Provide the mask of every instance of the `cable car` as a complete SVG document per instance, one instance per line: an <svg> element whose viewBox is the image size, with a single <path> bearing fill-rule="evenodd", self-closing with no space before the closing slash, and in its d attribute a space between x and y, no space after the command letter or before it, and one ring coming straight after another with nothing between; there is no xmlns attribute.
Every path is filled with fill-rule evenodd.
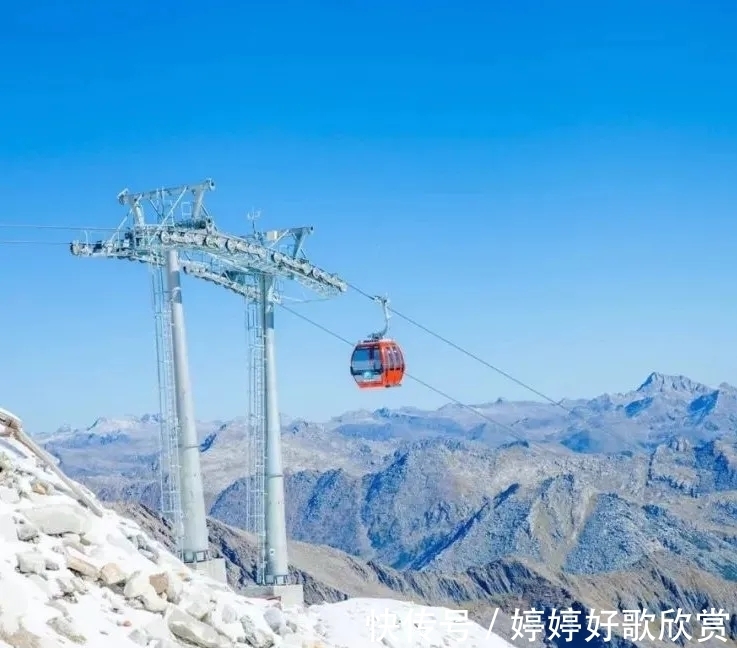
<svg viewBox="0 0 737 648"><path fill-rule="evenodd" d="M351 374L360 389L400 387L405 371L405 361L400 347L395 341L387 338L389 314L388 309L388 299L379 297L373 297L376 301L382 304L385 318L385 326L382 331L372 334L366 339L358 343L354 349L351 357L350 368Z"/></svg>

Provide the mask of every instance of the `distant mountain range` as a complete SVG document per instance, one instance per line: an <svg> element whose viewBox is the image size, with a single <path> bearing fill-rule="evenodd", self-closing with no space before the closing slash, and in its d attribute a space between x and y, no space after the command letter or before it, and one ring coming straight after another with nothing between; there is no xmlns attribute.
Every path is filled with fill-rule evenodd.
<svg viewBox="0 0 737 648"><path fill-rule="evenodd" d="M712 593L737 589L737 389L725 383L714 389L683 377L653 373L636 389L627 393L550 403L496 401L466 408L450 404L431 412L410 408L350 412L324 423L285 418L282 432L287 480L288 533L295 540L325 545L390 569L441 575L459 574L506 561L521 561L558 583L598 579L616 600L655 600L667 603L675 588L685 600L715 600ZM70 477L86 483L104 499L142 502L156 509L158 501L157 459L158 417L150 415L98 420L86 430L61 429L40 439ZM243 496L246 485L244 420L200 422L199 429L207 505L211 516L234 526L244 526ZM672 580L659 591L639 592L616 574L631 574L652 568L656 582L664 564L673 566ZM514 434L475 414L473 409L511 428Z"/></svg>
<svg viewBox="0 0 737 648"><path fill-rule="evenodd" d="M490 417L532 441L556 441L580 451L622 450L622 443L650 447L680 432L693 441L709 440L730 429L737 423L737 388L724 382L714 389L683 376L669 376L652 372L636 390L621 394L604 394L592 399L564 399L557 403L502 400L474 405L449 404L432 411L409 408L350 411L318 425L298 418L283 417L283 426L294 432L303 428L323 428L342 436L373 440L414 440L436 436L480 440L494 447L517 439L485 419ZM63 426L54 432L38 434L40 438L60 440L87 434L114 437L159 424L159 414L147 414L141 417L127 416L115 419L100 418L84 430ZM202 422L201 429L210 429L204 444L213 444L222 425L238 425L239 420ZM590 437L589 442L579 443L573 439L583 432Z"/></svg>

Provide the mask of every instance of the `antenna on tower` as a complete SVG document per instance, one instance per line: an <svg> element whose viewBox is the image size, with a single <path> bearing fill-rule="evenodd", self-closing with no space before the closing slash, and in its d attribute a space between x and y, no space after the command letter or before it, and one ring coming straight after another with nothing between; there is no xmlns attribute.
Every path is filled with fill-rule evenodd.
<svg viewBox="0 0 737 648"><path fill-rule="evenodd" d="M246 215L247 220L251 222L251 228L252 232L251 232L254 236L257 235L256 225L256 221L261 217L261 210L252 210L248 212L247 217Z"/></svg>

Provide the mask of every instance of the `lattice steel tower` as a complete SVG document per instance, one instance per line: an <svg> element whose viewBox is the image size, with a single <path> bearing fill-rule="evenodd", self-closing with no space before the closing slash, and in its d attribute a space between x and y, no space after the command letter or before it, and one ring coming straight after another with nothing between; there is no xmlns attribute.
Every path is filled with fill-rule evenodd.
<svg viewBox="0 0 737 648"><path fill-rule="evenodd" d="M347 290L347 284L337 276L325 272L308 261L303 252L304 240L313 231L313 227L298 227L236 236L219 233L209 243L220 251L211 253L222 263L231 267L218 270L198 264L187 264L183 266L186 273L214 283L246 297L246 323L248 346L249 392L248 425L249 475L246 503L249 530L256 534L258 542L257 583L263 585L289 585L281 438L276 369L274 313L275 305L289 298L280 289L280 284L292 280L328 299Z"/></svg>
<svg viewBox="0 0 737 648"><path fill-rule="evenodd" d="M204 192L215 187L211 180L196 185L161 189L133 194L124 189L118 196L119 203L128 207L129 212L111 239L92 244L75 241L71 246L71 254L79 256L100 256L141 261L151 265L160 407L160 448L159 469L162 512L170 521L179 557L186 563L209 572L216 578L225 578L221 562L212 561L210 556L198 442L189 369L180 280L178 247L162 245L162 234L176 226L194 229L209 228L211 222L203 203ZM146 223L146 211L153 208L155 223ZM184 199L191 196L191 202Z"/></svg>
<svg viewBox="0 0 737 648"><path fill-rule="evenodd" d="M162 506L181 538L181 554L187 563L208 563L206 519L187 360L178 263L185 273L216 284L245 298L248 339L249 394L248 435L250 478L247 518L259 541L257 580L262 585L284 585L289 583L280 425L275 360L274 307L285 298L278 285L291 280L327 298L346 292L347 283L315 266L304 255L303 242L314 228L302 227L232 236L217 230L203 203L204 192L215 187L211 179L199 184L132 194L125 190L118 195L120 204L128 205L130 211L114 235L107 240L94 243L76 241L71 244L72 255L117 258L146 263L153 267L161 414L161 457ZM157 222L145 223L144 204L153 206ZM192 202L182 200L190 194Z"/></svg>

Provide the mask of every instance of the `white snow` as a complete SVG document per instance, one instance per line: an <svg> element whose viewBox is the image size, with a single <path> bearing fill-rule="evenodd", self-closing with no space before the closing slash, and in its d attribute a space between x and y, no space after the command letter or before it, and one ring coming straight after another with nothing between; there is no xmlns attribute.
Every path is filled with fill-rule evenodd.
<svg viewBox="0 0 737 648"><path fill-rule="evenodd" d="M280 603L243 597L229 588L189 569L143 532L137 524L105 509L101 519L75 501L62 482L12 439L0 439L0 648L49 648L78 645L93 648L174 648L188 645L203 648L372 648L419 648L426 647L507 648L511 645L473 622L465 620L460 612L385 599L353 599L339 603L281 609Z"/></svg>

